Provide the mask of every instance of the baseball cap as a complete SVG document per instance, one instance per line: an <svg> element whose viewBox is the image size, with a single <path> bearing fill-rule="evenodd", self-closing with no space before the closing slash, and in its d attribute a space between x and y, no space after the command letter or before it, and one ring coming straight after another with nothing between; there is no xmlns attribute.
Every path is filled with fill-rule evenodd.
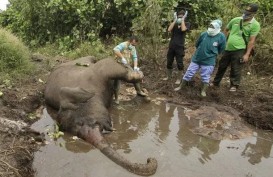
<svg viewBox="0 0 273 177"><path fill-rule="evenodd" d="M254 4L249 4L246 8L244 12L244 13L248 14L252 14L257 12L258 10L258 5L253 3Z"/></svg>

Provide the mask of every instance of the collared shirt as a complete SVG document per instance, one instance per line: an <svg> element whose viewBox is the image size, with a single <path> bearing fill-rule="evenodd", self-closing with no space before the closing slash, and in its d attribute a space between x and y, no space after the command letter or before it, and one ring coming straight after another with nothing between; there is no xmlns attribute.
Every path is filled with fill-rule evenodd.
<svg viewBox="0 0 273 177"><path fill-rule="evenodd" d="M257 36L260 30L260 25L258 21L254 18L251 20L247 22L242 22L242 30L240 30L240 22L242 19L242 17L235 17L237 18L233 18L228 24L226 28L229 30L229 35L227 43L226 48L225 50L229 51L233 51L237 50L244 49L247 47L244 40L242 36L242 33L244 33L247 43L249 40L250 36Z"/></svg>

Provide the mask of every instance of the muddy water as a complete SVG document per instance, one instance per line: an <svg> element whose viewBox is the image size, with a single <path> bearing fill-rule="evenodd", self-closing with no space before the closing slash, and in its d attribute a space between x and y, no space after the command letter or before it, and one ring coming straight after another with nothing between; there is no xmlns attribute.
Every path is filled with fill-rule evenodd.
<svg viewBox="0 0 273 177"><path fill-rule="evenodd" d="M268 177L272 176L273 159L273 134L268 132L253 129L253 134L237 140L214 140L201 136L193 134L191 129L200 126L200 121L195 120L185 115L186 108L176 105L167 103L163 101L156 101L149 104L139 105L125 104L113 107L111 111L114 127L118 130L106 136L107 140L118 152L127 158L135 162L144 163L148 157L155 157L158 161L158 169L154 176L159 177L232 177ZM47 136L48 144L44 146L35 154L34 167L36 170L36 177L121 177L138 176L128 172L121 167L117 165L88 144L66 133L63 137L54 142ZM32 127L41 131L50 132L54 123L45 108L42 119L34 124Z"/></svg>

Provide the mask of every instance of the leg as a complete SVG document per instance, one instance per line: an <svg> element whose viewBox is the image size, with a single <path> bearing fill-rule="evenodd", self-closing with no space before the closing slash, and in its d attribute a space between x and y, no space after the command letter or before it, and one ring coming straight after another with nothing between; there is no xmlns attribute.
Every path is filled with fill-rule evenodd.
<svg viewBox="0 0 273 177"><path fill-rule="evenodd" d="M201 69L200 73L202 80L202 84L201 95L202 97L206 97L206 91L208 87L211 75L214 69L214 66L207 66L201 65Z"/></svg>
<svg viewBox="0 0 273 177"><path fill-rule="evenodd" d="M121 82L120 84L121 81L119 80L114 80L114 94L115 100L114 100L116 104L119 104L119 100L118 98L120 87Z"/></svg>
<svg viewBox="0 0 273 177"><path fill-rule="evenodd" d="M199 69L199 65L195 63L191 62L183 78L180 83L180 84L176 89L175 87L174 91L177 91L181 89L185 86L186 86L186 83L191 80L191 79L198 70Z"/></svg>
<svg viewBox="0 0 273 177"><path fill-rule="evenodd" d="M220 58L218 69L215 77L213 83L215 86L219 86L220 83L225 73L227 68L229 65L231 60L230 56L230 52L225 51L221 59Z"/></svg>
<svg viewBox="0 0 273 177"><path fill-rule="evenodd" d="M178 77L175 83L176 84L180 84L180 79L183 73L184 65L183 63L183 59L185 55L184 51L184 47L178 47L177 49L176 47L175 54L176 60L178 71Z"/></svg>
<svg viewBox="0 0 273 177"><path fill-rule="evenodd" d="M133 84L135 85L134 86L137 93L137 95L145 97L148 95L144 93L141 89L140 83L138 82Z"/></svg>
<svg viewBox="0 0 273 177"><path fill-rule="evenodd" d="M173 48L170 47L167 54L167 77L162 79L165 80L165 81L170 79L172 76L172 71L173 67L172 64L173 66L174 56L174 52Z"/></svg>
<svg viewBox="0 0 273 177"><path fill-rule="evenodd" d="M186 72L183 77L183 80L190 81L197 71L199 70L200 66L197 64L193 62L191 62Z"/></svg>
<svg viewBox="0 0 273 177"><path fill-rule="evenodd" d="M241 72L244 64L239 62L241 61L240 60L244 54L244 50L239 50L241 51L237 51L233 53L232 58L231 64L230 77L230 81L231 87L235 86L237 89L240 84L241 76Z"/></svg>

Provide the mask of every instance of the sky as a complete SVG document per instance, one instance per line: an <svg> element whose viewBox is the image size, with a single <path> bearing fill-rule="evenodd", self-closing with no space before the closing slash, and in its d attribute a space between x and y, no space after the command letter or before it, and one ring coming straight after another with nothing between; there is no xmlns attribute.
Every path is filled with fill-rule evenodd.
<svg viewBox="0 0 273 177"><path fill-rule="evenodd" d="M0 9L2 10L6 10L6 4L8 4L8 0L0 0Z"/></svg>

